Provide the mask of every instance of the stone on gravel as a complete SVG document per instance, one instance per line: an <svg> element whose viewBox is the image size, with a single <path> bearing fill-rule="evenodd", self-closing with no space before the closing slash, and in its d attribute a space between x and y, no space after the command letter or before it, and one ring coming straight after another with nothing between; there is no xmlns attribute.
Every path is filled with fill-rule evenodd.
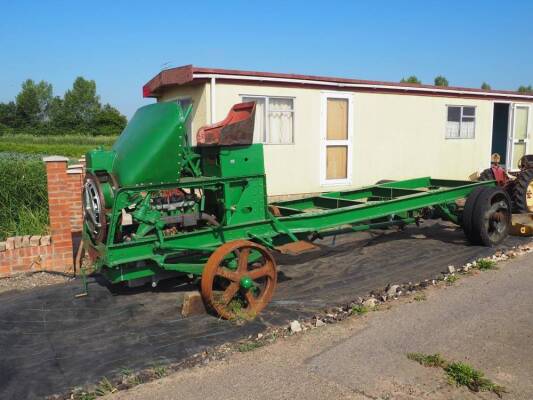
<svg viewBox="0 0 533 400"><path fill-rule="evenodd" d="M290 323L290 328L291 332L296 333L301 332L302 330L301 324L296 320L295 320Z"/></svg>
<svg viewBox="0 0 533 400"><path fill-rule="evenodd" d="M454 266L453 265L449 265L447 268L449 274L452 274L456 272L456 270Z"/></svg>
<svg viewBox="0 0 533 400"><path fill-rule="evenodd" d="M321 327L326 325L325 322L324 323L321 319L317 319L315 323L315 327Z"/></svg>
<svg viewBox="0 0 533 400"><path fill-rule="evenodd" d="M387 296L392 297L394 297L395 296L397 291L400 286L398 285L390 285L386 292Z"/></svg>
<svg viewBox="0 0 533 400"><path fill-rule="evenodd" d="M184 296L182 308L181 313L183 317L187 317L195 315L204 314L206 313L206 310L200 292L196 291L185 292Z"/></svg>
<svg viewBox="0 0 533 400"><path fill-rule="evenodd" d="M375 307L377 304L377 300L374 298L370 298L366 300L362 303L363 305L363 306L371 308Z"/></svg>

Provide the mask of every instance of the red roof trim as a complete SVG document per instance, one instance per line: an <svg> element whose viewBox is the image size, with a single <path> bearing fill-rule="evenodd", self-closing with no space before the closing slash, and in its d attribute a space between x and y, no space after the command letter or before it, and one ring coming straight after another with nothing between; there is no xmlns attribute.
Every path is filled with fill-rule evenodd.
<svg viewBox="0 0 533 400"><path fill-rule="evenodd" d="M187 65L162 71L143 86L143 97L159 97L161 89L166 87L204 81L202 78L194 77L195 74L209 74L250 77L255 79L246 79L247 84L278 85L291 85L291 83L279 83L261 80L261 78L268 78L291 79L303 81L310 81L337 84L371 85L376 88L343 88L347 90L352 90L378 92L383 91L390 93L399 91L400 93L416 95L430 95L454 97L463 97L508 100L533 101L533 95L525 97L520 93L512 91L488 90L459 87L441 87L430 85L421 85L406 83L364 80L307 75L250 71L196 67L191 65ZM301 82L298 86L320 86L312 82L307 83ZM442 92L439 90L446 90L452 93ZM422 91L415 89L427 89Z"/></svg>

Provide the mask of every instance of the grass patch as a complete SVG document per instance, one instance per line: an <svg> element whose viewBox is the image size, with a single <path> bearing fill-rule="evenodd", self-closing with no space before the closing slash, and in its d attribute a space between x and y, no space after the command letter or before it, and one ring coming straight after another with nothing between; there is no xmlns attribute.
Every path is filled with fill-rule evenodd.
<svg viewBox="0 0 533 400"><path fill-rule="evenodd" d="M458 362L453 362L446 366L445 370L448 376L450 382L458 386L465 386L474 392L485 391L492 392L501 397L506 391L504 387L496 384L489 379L485 377L481 371L475 369L466 363Z"/></svg>
<svg viewBox="0 0 533 400"><path fill-rule="evenodd" d="M425 293L421 292L415 295L413 299L416 301L425 301L427 298Z"/></svg>
<svg viewBox="0 0 533 400"><path fill-rule="evenodd" d="M372 308L362 305L356 305L351 308L351 314L362 315L363 315L369 312L370 311L372 311Z"/></svg>
<svg viewBox="0 0 533 400"><path fill-rule="evenodd" d="M82 393L77 393L73 395L73 398L77 400L95 400L97 396L95 393L91 392L80 392Z"/></svg>
<svg viewBox="0 0 533 400"><path fill-rule="evenodd" d="M448 275L446 280L449 285L451 285L458 281L459 279L459 277L458 276L454 274L449 274L451 275Z"/></svg>
<svg viewBox="0 0 533 400"><path fill-rule="evenodd" d="M251 351L264 346L265 343L264 343L260 341L255 341L253 342L249 342L240 344L237 349L240 352L246 352Z"/></svg>
<svg viewBox="0 0 533 400"><path fill-rule="evenodd" d="M446 361L437 353L435 354L429 355L422 353L408 353L407 358L420 364L427 367L443 367L446 365Z"/></svg>
<svg viewBox="0 0 533 400"><path fill-rule="evenodd" d="M232 320L236 322L241 322L253 320L256 316L256 312L248 312L245 307L246 305L243 299L238 297L231 300L227 306L229 310L233 313L234 317Z"/></svg>
<svg viewBox="0 0 533 400"><path fill-rule="evenodd" d="M478 259L476 263L476 267L480 270L489 270L496 269L496 262L492 260L488 259Z"/></svg>
<svg viewBox="0 0 533 400"><path fill-rule="evenodd" d="M159 379L165 377L168 373L168 369L166 366L162 365L154 365L154 366L152 369L155 376Z"/></svg>
<svg viewBox="0 0 533 400"><path fill-rule="evenodd" d="M485 377L484 373L463 362L450 362L444 359L440 354L408 353L407 358L420 364L426 367L439 367L444 370L448 378L448 383L458 386L464 386L474 392L486 391L494 393L501 398L506 391L505 387L494 383L490 379Z"/></svg>
<svg viewBox="0 0 533 400"><path fill-rule="evenodd" d="M116 392L117 390L107 377L105 377L99 382L98 386L94 392L97 396L103 396Z"/></svg>

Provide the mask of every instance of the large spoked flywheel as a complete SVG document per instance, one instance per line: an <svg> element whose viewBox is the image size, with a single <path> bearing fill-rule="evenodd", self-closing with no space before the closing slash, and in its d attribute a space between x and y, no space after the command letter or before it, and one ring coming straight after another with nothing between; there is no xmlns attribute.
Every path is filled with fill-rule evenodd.
<svg viewBox="0 0 533 400"><path fill-rule="evenodd" d="M276 286L277 278L276 263L269 251L264 247L255 243L244 240L236 240L222 245L211 255L206 264L201 278L201 291L204 301L221 317L227 319L252 319L270 302Z"/></svg>
<svg viewBox="0 0 533 400"><path fill-rule="evenodd" d="M84 217L84 221L93 239L101 242L105 239L107 231L107 225L105 213L105 201L102 189L102 183L97 176L88 173L85 178L82 197Z"/></svg>

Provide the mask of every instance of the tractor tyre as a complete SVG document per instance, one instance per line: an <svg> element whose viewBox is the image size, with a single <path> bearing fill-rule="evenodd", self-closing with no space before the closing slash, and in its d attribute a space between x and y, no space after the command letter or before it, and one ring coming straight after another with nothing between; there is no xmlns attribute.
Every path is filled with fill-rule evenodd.
<svg viewBox="0 0 533 400"><path fill-rule="evenodd" d="M468 240L472 243L474 239L472 235L472 230L473 224L472 222L475 205L480 193L483 191L484 187L476 187L470 194L467 198L465 204L462 215L462 225L464 233Z"/></svg>
<svg viewBox="0 0 533 400"><path fill-rule="evenodd" d="M472 223L471 232L469 239L471 243L491 247L498 245L508 236L511 224L512 212L511 205L511 201L508 194L502 188L486 187L479 193L473 209L471 223Z"/></svg>
<svg viewBox="0 0 533 400"><path fill-rule="evenodd" d="M533 169L526 169L521 171L518 176L514 182L512 194L514 212L519 213L529 213L533 212Z"/></svg>
<svg viewBox="0 0 533 400"><path fill-rule="evenodd" d="M494 174L492 170L493 169L488 168L481 172L478 180L481 181L488 181L495 180Z"/></svg>

